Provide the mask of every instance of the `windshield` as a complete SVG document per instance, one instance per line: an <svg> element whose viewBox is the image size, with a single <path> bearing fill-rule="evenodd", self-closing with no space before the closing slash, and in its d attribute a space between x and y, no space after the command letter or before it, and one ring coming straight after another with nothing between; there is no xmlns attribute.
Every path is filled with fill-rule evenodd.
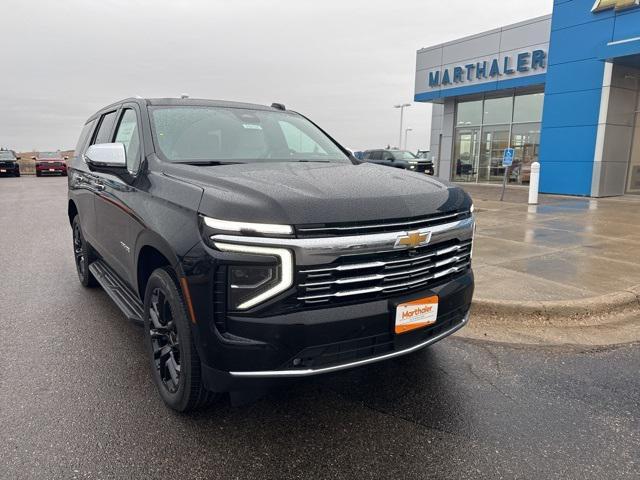
<svg viewBox="0 0 640 480"><path fill-rule="evenodd" d="M60 153L56 152L40 152L38 156L38 158L45 159L59 159L61 158Z"/></svg>
<svg viewBox="0 0 640 480"><path fill-rule="evenodd" d="M169 162L223 162L239 163L297 161L337 162L349 162L348 157L325 135L311 123L299 115L292 113L221 107L153 107L151 113L154 140L161 156Z"/></svg>
<svg viewBox="0 0 640 480"><path fill-rule="evenodd" d="M407 151L394 151L393 154L395 159L398 160L410 160L418 158L412 153Z"/></svg>
<svg viewBox="0 0 640 480"><path fill-rule="evenodd" d="M14 154L12 152L8 151L0 151L0 159L5 160L14 160L15 158Z"/></svg>

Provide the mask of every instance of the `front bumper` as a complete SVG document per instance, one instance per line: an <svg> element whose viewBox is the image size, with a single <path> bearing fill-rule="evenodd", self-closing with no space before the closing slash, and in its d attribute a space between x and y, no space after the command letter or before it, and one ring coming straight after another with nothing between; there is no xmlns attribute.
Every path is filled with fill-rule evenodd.
<svg viewBox="0 0 640 480"><path fill-rule="evenodd" d="M367 365L391 359L412 353L435 343L449 336L457 331L467 324L469 319L469 312L467 312L460 321L453 322L447 328L432 336L429 336L428 339L410 347L393 351L389 353L331 366L318 368L262 371L234 372L229 372L232 377L253 378L292 378L312 376L340 371Z"/></svg>
<svg viewBox="0 0 640 480"><path fill-rule="evenodd" d="M431 175L433 175L434 171L434 168L432 163L423 162L425 163L420 162L422 163L414 164L409 164L407 168L407 170L414 171L420 173L425 173Z"/></svg>
<svg viewBox="0 0 640 480"><path fill-rule="evenodd" d="M15 175L20 173L19 167L17 166L0 166L0 175Z"/></svg>
<svg viewBox="0 0 640 480"><path fill-rule="evenodd" d="M67 171L67 168L63 166L51 166L53 167L46 166L42 166L40 167L36 167L36 172L42 175L66 175Z"/></svg>
<svg viewBox="0 0 640 480"><path fill-rule="evenodd" d="M232 344L222 341L213 349L203 352L202 374L206 387L215 391L230 391L266 387L299 378L332 373L383 361L412 353L433 344L457 331L467 323L474 286L473 274L471 270L441 285L400 297L369 302L363 304L313 310L262 318L230 317L230 326L235 335L257 340L251 344ZM400 335L394 333L395 305L433 295L439 296L439 310L437 322L432 326Z"/></svg>

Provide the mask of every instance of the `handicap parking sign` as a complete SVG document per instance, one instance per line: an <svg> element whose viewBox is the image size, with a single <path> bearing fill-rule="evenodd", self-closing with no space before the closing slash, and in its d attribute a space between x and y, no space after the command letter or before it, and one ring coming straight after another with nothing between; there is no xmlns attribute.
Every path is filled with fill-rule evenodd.
<svg viewBox="0 0 640 480"><path fill-rule="evenodd" d="M512 166L514 157L514 153L515 153L513 148L508 148L504 150L504 153L502 165L504 167L508 167Z"/></svg>

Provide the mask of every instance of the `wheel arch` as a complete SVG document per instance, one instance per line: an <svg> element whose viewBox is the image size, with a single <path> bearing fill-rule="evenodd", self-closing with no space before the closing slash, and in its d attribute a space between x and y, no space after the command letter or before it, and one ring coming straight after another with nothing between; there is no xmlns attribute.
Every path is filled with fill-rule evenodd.
<svg viewBox="0 0 640 480"><path fill-rule="evenodd" d="M68 202L68 216L70 225L74 224L73 223L73 220L79 213L77 206L74 201L70 199Z"/></svg>
<svg viewBox="0 0 640 480"><path fill-rule="evenodd" d="M146 287L149 278L155 269L167 266L172 268L176 275L176 280L182 276L182 272L178 258L173 249L158 235L150 231L145 231L139 236L137 244L136 267L136 284L140 298L144 299Z"/></svg>

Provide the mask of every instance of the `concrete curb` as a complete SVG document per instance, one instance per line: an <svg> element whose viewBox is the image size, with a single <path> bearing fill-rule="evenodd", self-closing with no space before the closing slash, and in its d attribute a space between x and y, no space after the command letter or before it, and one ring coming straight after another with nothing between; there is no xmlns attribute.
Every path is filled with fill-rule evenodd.
<svg viewBox="0 0 640 480"><path fill-rule="evenodd" d="M474 300L472 307L472 318L474 323L479 326L517 325L534 327L543 326L573 327L578 326L592 326L605 325L616 321L619 315L640 311L640 284L625 290L594 297L584 299L561 301L527 301L519 302L513 301L491 300L479 298Z"/></svg>

